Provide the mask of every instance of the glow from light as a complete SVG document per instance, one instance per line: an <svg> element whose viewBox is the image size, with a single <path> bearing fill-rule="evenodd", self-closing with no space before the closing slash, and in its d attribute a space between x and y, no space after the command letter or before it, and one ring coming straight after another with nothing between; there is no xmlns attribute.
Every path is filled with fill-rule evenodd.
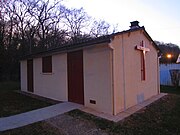
<svg viewBox="0 0 180 135"><path fill-rule="evenodd" d="M169 59L173 58L172 57L172 54L168 54L165 56Z"/></svg>

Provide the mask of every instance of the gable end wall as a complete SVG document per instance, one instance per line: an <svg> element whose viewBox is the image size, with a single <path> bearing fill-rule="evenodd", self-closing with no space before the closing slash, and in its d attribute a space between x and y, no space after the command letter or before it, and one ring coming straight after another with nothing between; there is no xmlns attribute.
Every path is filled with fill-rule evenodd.
<svg viewBox="0 0 180 135"><path fill-rule="evenodd" d="M115 36L111 44L111 45L114 49L114 92L115 90L114 94L115 100L114 98L115 114L116 114L145 100L153 96L158 94L159 90L159 80L158 75L159 77L158 58L157 51L152 44L152 42L147 39L142 30L139 31L137 31L126 33L119 35ZM144 81L141 80L141 51L135 49L135 45L140 45L140 42L143 40L146 45L150 50L151 51L146 53L146 80Z"/></svg>

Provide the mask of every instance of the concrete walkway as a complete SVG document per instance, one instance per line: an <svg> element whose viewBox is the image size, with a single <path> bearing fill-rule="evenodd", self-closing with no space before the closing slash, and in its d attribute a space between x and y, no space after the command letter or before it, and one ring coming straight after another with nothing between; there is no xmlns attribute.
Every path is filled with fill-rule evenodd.
<svg viewBox="0 0 180 135"><path fill-rule="evenodd" d="M0 118L0 132L24 126L37 122L45 120L59 115L64 113L75 109L79 109L85 112L90 113L99 117L100 117L116 122L120 121L136 112L141 109L145 107L155 101L161 98L167 94L160 93L162 94L160 94L149 99L124 111L120 113L115 116L96 111L91 109L75 103L67 102L61 103L47 107L40 109L35 110L28 112L16 115L13 116Z"/></svg>
<svg viewBox="0 0 180 135"><path fill-rule="evenodd" d="M85 108L81 108L81 110L87 113L89 113L102 118L106 119L111 121L118 122L126 118L127 117L128 117L136 112L152 103L157 100L161 98L166 95L168 95L164 93L160 93L159 95L154 96L147 100L146 100L143 102L130 108L129 108L126 110L122 112L121 112L114 116L115 115L105 114L107 113L98 112L92 109L84 107Z"/></svg>
<svg viewBox="0 0 180 135"><path fill-rule="evenodd" d="M0 118L0 131L5 131L7 130L16 128L24 126L37 122L51 118L64 113L75 109L79 109L84 106L75 103L67 102L63 102L65 103L61 103L47 107L40 109L34 110L29 112L23 113L16 115L13 116Z"/></svg>

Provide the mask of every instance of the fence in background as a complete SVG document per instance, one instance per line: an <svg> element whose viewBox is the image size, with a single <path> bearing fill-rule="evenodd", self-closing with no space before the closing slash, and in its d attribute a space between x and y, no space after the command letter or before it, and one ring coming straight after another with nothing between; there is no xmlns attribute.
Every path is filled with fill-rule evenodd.
<svg viewBox="0 0 180 135"><path fill-rule="evenodd" d="M179 70L180 73L180 63L178 64L172 63L174 64L160 64L160 84L162 85L173 86L171 78L170 70L177 69L175 70ZM180 85L180 80L179 82L179 87Z"/></svg>

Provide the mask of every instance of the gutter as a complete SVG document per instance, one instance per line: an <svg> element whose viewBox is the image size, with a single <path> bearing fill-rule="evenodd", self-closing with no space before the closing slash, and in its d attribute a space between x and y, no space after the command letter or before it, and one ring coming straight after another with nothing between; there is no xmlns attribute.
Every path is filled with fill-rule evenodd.
<svg viewBox="0 0 180 135"><path fill-rule="evenodd" d="M123 72L123 87L124 101L124 110L126 110L126 89L125 86L126 88L125 79L125 65L124 56L125 58L124 53L124 38L122 33L122 58Z"/></svg>
<svg viewBox="0 0 180 135"><path fill-rule="evenodd" d="M158 94L160 94L160 76L159 63L159 58L161 58L157 56L157 82L158 80L157 85Z"/></svg>
<svg viewBox="0 0 180 135"><path fill-rule="evenodd" d="M111 75L112 79L111 77L112 81L111 79L112 83L112 96L111 94L112 98L112 109L113 115L116 115L115 111L116 113L115 108L115 99L114 95L115 97L114 86L114 55L113 54L114 48L111 44L110 42L109 47L111 50L111 55L110 53L111 61L111 73L112 77ZM112 39L111 38L111 40L112 40Z"/></svg>

